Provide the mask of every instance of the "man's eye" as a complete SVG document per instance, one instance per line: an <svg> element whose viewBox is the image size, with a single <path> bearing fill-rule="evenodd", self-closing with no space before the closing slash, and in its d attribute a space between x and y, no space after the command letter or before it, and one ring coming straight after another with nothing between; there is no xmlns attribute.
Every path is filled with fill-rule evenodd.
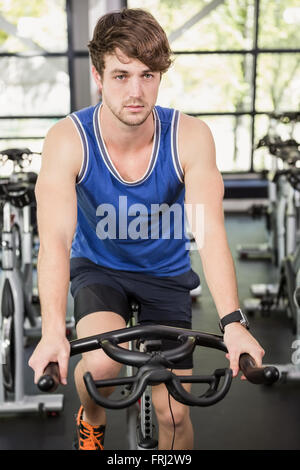
<svg viewBox="0 0 300 470"><path fill-rule="evenodd" d="M117 80L123 80L125 77L125 75L119 75L115 77Z"/></svg>

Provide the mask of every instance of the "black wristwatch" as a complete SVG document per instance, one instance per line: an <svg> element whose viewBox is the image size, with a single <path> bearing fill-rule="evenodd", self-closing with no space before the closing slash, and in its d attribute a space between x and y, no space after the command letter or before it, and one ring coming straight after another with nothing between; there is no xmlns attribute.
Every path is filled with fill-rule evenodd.
<svg viewBox="0 0 300 470"><path fill-rule="evenodd" d="M238 322L242 325L247 329L249 329L249 322L246 316L242 311L243 310L239 309L225 316L221 319L220 318L219 326L221 330L222 333L224 333L225 327L227 325L234 322Z"/></svg>

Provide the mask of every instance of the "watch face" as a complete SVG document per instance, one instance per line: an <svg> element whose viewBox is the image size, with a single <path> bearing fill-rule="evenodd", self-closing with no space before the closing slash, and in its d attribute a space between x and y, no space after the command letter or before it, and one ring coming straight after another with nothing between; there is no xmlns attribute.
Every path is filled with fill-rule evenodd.
<svg viewBox="0 0 300 470"><path fill-rule="evenodd" d="M242 325L247 327L249 326L249 322L245 314L240 310L240 311L242 318L241 323Z"/></svg>

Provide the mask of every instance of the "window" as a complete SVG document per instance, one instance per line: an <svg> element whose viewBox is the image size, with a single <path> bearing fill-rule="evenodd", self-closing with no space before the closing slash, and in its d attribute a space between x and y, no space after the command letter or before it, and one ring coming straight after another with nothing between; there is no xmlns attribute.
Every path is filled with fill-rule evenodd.
<svg viewBox="0 0 300 470"><path fill-rule="evenodd" d="M0 81L0 123L1 149L12 147L27 147L34 151L40 152L45 135L50 126L70 112L70 84L68 50L68 40L66 0L28 0L24 3L17 0L0 0L0 66L1 70Z"/></svg>
<svg viewBox="0 0 300 470"><path fill-rule="evenodd" d="M298 111L300 106L300 8L298 0L176 0L144 0L143 7L154 15L167 33L175 59L173 65L162 81L158 104L177 108L186 113L203 119L211 127L216 143L218 168L223 172L236 172L259 171L268 166L268 160L262 150L256 150L257 143L266 133L270 124L269 113ZM139 0L128 0L127 7L137 8L141 6ZM299 130L296 125L292 132L295 138Z"/></svg>

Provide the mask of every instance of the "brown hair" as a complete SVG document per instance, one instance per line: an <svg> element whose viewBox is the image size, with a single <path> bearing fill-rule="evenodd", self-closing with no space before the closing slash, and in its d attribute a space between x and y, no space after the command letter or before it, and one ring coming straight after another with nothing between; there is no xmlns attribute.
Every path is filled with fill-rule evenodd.
<svg viewBox="0 0 300 470"><path fill-rule="evenodd" d="M140 9L129 9L125 8L120 11L112 12L106 14L99 19L94 30L93 38L88 44L91 60L101 77L105 67L105 54L113 54L118 47L127 57L137 59L146 65L150 70L163 73L167 71L171 64L171 51L167 37L164 31L153 16L147 11Z"/></svg>

